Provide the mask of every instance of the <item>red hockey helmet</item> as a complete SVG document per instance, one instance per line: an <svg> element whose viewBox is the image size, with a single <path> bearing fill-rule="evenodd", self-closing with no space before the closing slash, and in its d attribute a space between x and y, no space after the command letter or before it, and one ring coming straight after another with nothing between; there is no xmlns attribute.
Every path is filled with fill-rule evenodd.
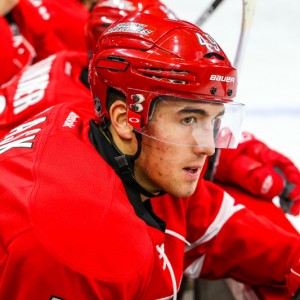
<svg viewBox="0 0 300 300"><path fill-rule="evenodd" d="M86 37L88 50L92 52L96 45L98 39L103 32L111 25L123 17L131 13L143 12L145 13L152 14L157 16L175 19L176 18L173 12L170 11L163 3L158 0L100 0L93 8L90 13L86 26Z"/></svg>
<svg viewBox="0 0 300 300"><path fill-rule="evenodd" d="M108 87L111 87L123 93L126 98L128 114L127 119L129 124L133 126L136 130L142 132L148 121L155 99L161 98L176 98L194 102L200 102L206 105L212 103L224 107L221 120L219 118L216 124L218 133L222 133L215 137L215 147L227 148L236 146L241 130L241 125L243 105L232 101L236 94L237 82L237 73L220 47L211 36L201 30L196 26L188 22L163 18L143 13L129 15L117 22L102 34L99 40L90 63L89 78L91 89L95 103L96 121L108 120L109 116L106 105Z"/></svg>

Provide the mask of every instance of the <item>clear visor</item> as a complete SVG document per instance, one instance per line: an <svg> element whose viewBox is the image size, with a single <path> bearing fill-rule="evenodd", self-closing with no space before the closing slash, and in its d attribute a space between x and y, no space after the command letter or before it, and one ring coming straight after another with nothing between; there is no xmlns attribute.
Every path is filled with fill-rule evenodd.
<svg viewBox="0 0 300 300"><path fill-rule="evenodd" d="M244 112L244 105L240 103L234 102L226 103L214 101L189 99L170 96L158 96L152 101L149 111L148 121L146 125L138 130L143 135L149 138L165 143L181 146L193 147L197 146L205 148L236 148L240 139L242 128L242 123Z"/></svg>

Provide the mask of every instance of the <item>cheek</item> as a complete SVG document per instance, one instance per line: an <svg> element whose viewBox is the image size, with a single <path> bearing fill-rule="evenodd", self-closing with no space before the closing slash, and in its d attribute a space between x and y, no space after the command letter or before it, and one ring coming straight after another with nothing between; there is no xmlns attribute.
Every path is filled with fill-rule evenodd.
<svg viewBox="0 0 300 300"><path fill-rule="evenodd" d="M145 141L142 146L142 151L143 163L146 168L149 172L155 173L159 176L164 176L164 170L166 170L166 166L170 164L168 160L173 156L170 152L170 147L167 145L163 143L155 141L150 139L152 141Z"/></svg>
<svg viewBox="0 0 300 300"><path fill-rule="evenodd" d="M165 145L161 145L156 147L158 148L152 149L151 154L153 165L153 169L158 175L162 176L166 176L175 164L175 158L176 152L172 151L172 147Z"/></svg>

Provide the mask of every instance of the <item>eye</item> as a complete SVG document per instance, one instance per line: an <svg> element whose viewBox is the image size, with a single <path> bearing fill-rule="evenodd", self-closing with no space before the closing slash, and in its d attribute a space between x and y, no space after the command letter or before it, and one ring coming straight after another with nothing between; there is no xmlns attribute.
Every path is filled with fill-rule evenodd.
<svg viewBox="0 0 300 300"><path fill-rule="evenodd" d="M186 117L185 119L184 117L181 121L181 123L185 125L189 125L197 122L196 118L194 117Z"/></svg>

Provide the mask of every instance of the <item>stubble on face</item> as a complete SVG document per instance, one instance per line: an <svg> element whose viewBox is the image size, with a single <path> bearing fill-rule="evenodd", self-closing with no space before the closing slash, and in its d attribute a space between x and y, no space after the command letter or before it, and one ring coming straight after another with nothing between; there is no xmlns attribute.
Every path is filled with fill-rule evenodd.
<svg viewBox="0 0 300 300"><path fill-rule="evenodd" d="M193 164L202 165L203 167L206 156L199 157L192 154L188 156L187 155L188 148L175 145L169 145L160 141L154 140L148 137L143 137L142 151L140 156L135 163L135 176L138 182L145 188L153 193L157 193L162 190L175 197L188 197L194 193L200 176L200 174L190 177L185 167ZM189 160L185 157L190 157Z"/></svg>
<svg viewBox="0 0 300 300"><path fill-rule="evenodd" d="M138 182L145 188L153 193L163 190L172 195L178 197L187 197L191 195L195 192L206 157L214 153L213 130L212 120L223 111L223 107L200 102L163 100L158 103L150 120L144 130L142 136L142 150L140 156L136 161L135 166L135 175Z"/></svg>

